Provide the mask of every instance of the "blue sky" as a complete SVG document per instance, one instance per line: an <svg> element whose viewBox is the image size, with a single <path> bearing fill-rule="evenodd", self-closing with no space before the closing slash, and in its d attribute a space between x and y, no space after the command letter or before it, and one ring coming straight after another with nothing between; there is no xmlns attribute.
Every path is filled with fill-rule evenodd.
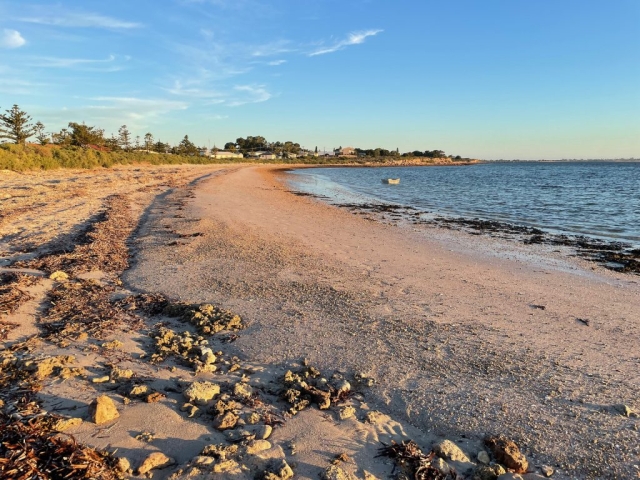
<svg viewBox="0 0 640 480"><path fill-rule="evenodd" d="M348 146L409 150L442 149L449 153L480 158L587 158L640 157L640 0L438 0L135 0L34 2L27 0L0 1L0 109L16 103L54 132L72 121L103 127L109 135L124 123L138 136L151 131L156 138L175 143L186 134L199 145L222 144L241 136L262 135L271 140L294 140L309 148Z"/></svg>

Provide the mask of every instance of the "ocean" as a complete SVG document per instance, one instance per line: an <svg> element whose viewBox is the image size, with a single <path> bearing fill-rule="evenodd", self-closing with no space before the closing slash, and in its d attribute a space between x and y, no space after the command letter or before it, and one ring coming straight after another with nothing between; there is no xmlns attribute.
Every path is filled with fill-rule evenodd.
<svg viewBox="0 0 640 480"><path fill-rule="evenodd" d="M553 234L580 235L607 241L627 243L632 246L640 246L640 162L577 161L573 162L494 162L463 166L347 168L318 168L292 171L291 185L294 190L322 197L332 204L353 204L382 203L411 207L428 214L457 218L488 220L537 228ZM400 185L386 185L381 181L387 178L400 178Z"/></svg>

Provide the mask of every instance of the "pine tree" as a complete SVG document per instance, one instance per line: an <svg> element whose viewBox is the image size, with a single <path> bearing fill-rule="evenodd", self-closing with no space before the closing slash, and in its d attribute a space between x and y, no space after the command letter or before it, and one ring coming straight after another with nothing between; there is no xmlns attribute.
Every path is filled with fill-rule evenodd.
<svg viewBox="0 0 640 480"><path fill-rule="evenodd" d="M29 123L33 119L25 112L20 110L19 106L15 104L11 110L6 110L6 114L0 114L0 139L7 139L16 144L25 144L27 139L36 133L37 127Z"/></svg>

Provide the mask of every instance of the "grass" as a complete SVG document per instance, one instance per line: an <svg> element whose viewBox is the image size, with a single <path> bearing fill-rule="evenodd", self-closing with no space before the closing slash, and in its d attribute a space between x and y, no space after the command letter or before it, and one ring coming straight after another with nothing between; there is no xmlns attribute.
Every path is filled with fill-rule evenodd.
<svg viewBox="0 0 640 480"><path fill-rule="evenodd" d="M47 170L65 168L87 169L98 168L109 168L116 165L151 164L156 165L245 163L331 165L339 164L350 165L366 165L385 164L395 160L416 160L411 158L401 157L380 157L350 158L328 157L302 157L291 159L264 160L247 158L239 159L216 159L208 157L174 155L170 154L151 154L143 152L126 152L122 151L104 152L78 147L61 147L53 145L44 146L31 144L26 145L0 144L0 170L10 170L14 171ZM421 163L427 164L434 163L434 159L424 158ZM468 159L453 160L451 162L468 161Z"/></svg>

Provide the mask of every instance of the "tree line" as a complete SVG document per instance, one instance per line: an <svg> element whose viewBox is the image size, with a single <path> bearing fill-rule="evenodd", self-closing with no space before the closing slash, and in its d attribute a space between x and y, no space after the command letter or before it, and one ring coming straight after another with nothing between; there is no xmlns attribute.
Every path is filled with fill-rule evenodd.
<svg viewBox="0 0 640 480"><path fill-rule="evenodd" d="M67 146L88 147L113 151L141 151L192 156L200 154L206 148L196 146L186 134L178 145L171 145L155 139L152 133L148 132L142 137L133 135L126 125L122 125L116 134L106 137L104 129L82 123L70 122L66 128L62 128L59 132L47 133L42 122L31 123L33 119L16 104L11 109L0 115L0 139L24 145L28 139L34 137L40 145L54 144L63 147ZM249 136L245 138L241 137L224 145L224 150L248 155L254 152L263 151L280 156L305 155L318 154L318 147L313 152L303 149L300 144L291 141L279 142L268 142L264 136ZM439 158L449 157L459 161L460 156L447 155L441 150L412 151L400 154L399 149L389 150L382 148L368 149L354 148L358 157L416 157ZM338 155L342 148L334 150L334 154Z"/></svg>

